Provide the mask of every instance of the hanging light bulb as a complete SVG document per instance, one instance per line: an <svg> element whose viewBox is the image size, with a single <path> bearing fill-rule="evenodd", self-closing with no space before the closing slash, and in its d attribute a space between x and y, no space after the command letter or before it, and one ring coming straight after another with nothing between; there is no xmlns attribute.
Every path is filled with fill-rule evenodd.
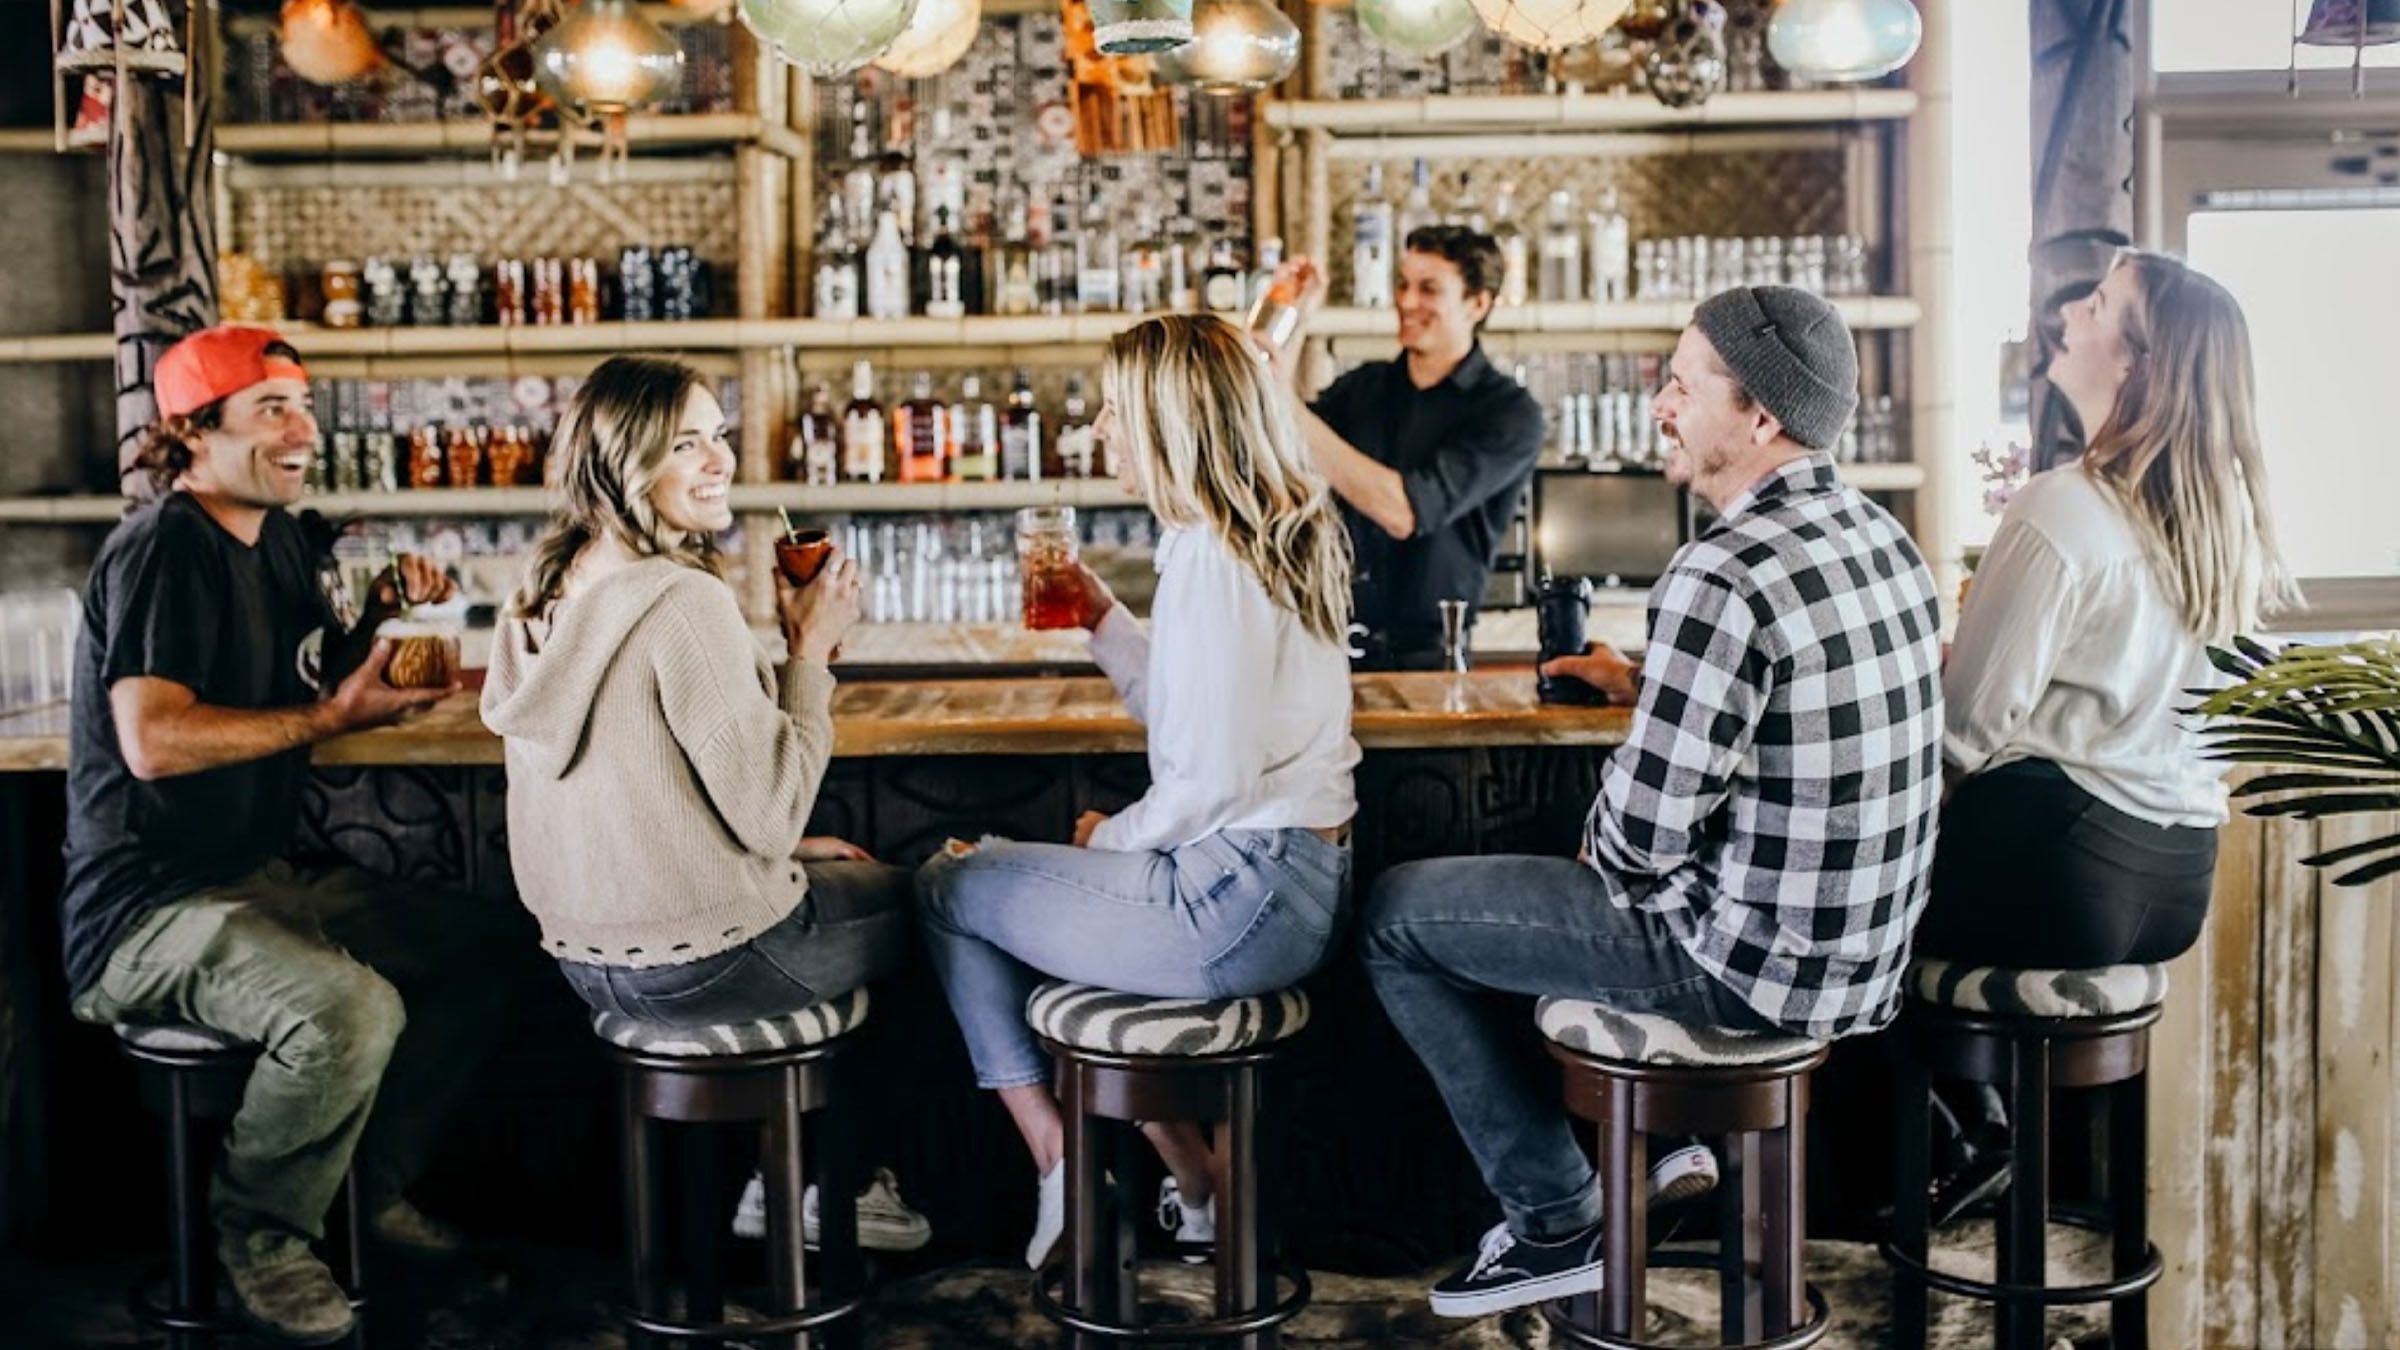
<svg viewBox="0 0 2400 1350"><path fill-rule="evenodd" d="M279 13L279 46L285 64L304 79L326 87L358 79L382 67L387 61L358 9L347 0L285 0Z"/></svg>
<svg viewBox="0 0 2400 1350"><path fill-rule="evenodd" d="M935 75L955 64L973 44L981 19L981 0L919 0L916 12L901 35L873 64L878 68L906 78L925 78Z"/></svg>
<svg viewBox="0 0 2400 1350"><path fill-rule="evenodd" d="M560 106L613 117L652 104L671 90L679 79L685 57L678 45L630 0L586 0L533 45L535 81Z"/></svg>
<svg viewBox="0 0 2400 1350"><path fill-rule="evenodd" d="M745 25L783 59L822 79L852 73L887 51L907 29L919 0L739 0L739 14Z"/></svg>
<svg viewBox="0 0 2400 1350"><path fill-rule="evenodd" d="M1118 56L1150 54L1182 46L1193 38L1193 0L1092 0L1088 7L1094 26L1094 42L1101 54Z"/></svg>
<svg viewBox="0 0 2400 1350"><path fill-rule="evenodd" d="M1167 83L1190 85L1209 93L1232 94L1259 91L1288 77L1298 64L1302 40L1299 28L1277 9L1261 0L1195 0L1192 17L1193 37L1188 44L1158 53L1155 58L1157 78Z"/></svg>
<svg viewBox="0 0 2400 1350"><path fill-rule="evenodd" d="M1508 40L1537 51L1555 52L1596 40L1628 9L1632 0L1473 0L1473 7L1486 26Z"/></svg>
<svg viewBox="0 0 2400 1350"><path fill-rule="evenodd" d="M1476 31L1479 21L1470 0L1356 0L1355 12L1360 25L1383 47L1407 55L1429 57L1445 53Z"/></svg>
<svg viewBox="0 0 2400 1350"><path fill-rule="evenodd" d="M1771 57L1791 75L1810 81L1832 83L1860 81L1879 77L1899 68L1915 55L1923 36L1922 18L1909 0L1787 0L1775 12L1766 32Z"/></svg>

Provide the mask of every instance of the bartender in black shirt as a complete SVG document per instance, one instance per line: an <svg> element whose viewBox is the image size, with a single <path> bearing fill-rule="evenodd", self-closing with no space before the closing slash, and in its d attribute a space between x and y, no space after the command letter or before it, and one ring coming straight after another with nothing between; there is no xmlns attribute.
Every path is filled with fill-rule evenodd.
<svg viewBox="0 0 2400 1350"><path fill-rule="evenodd" d="M1296 412L1312 456L1345 506L1356 552L1354 621L1365 629L1359 666L1368 669L1432 669L1440 666L1442 633L1438 601L1451 598L1479 604L1494 557L1539 455L1544 435L1542 410L1528 392L1490 364L1477 339L1501 289L1504 258L1492 237L1461 226L1435 225L1413 230L1406 239L1395 296L1401 358L1357 366ZM1307 259L1294 259L1285 274L1301 291L1303 313L1312 312L1326 291L1324 273ZM1301 343L1295 338L1276 355L1288 375Z"/></svg>

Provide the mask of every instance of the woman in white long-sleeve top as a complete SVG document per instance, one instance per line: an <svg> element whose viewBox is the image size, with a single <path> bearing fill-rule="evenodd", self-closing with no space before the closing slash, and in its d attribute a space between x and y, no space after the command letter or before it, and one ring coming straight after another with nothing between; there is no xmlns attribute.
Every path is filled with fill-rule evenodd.
<svg viewBox="0 0 2400 1350"><path fill-rule="evenodd" d="M1030 1148L1041 1179L1039 1217L1027 1260L1038 1267L1063 1224L1062 1118L1049 1086L1052 1066L1025 1023L1026 1000L1045 974L1150 996L1220 998L1255 995L1296 984L1324 961L1344 907L1356 745L1350 734L1349 667L1342 640L1350 592L1347 536L1324 481L1310 466L1287 407L1243 333L1217 318L1172 316L1144 322L1110 342L1103 367L1100 436L1118 452L1122 478L1164 525L1150 632L1085 571L1083 616L1095 658L1148 733L1150 791L1112 818L1086 812L1071 844L988 841L963 856L939 855L919 875L920 916L932 960L960 1024L981 1086L999 1092ZM1168 1164L1185 1237L1206 1236L1212 1212L1204 1145L1194 1127L1145 1127Z"/></svg>

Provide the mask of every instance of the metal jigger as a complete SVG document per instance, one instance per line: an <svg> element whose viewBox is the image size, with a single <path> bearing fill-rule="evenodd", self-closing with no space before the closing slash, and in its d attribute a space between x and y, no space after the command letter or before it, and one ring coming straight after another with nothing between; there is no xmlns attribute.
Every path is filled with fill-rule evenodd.
<svg viewBox="0 0 2400 1350"><path fill-rule="evenodd" d="M1468 601L1456 599L1444 599L1437 602L1442 624L1443 669L1453 673L1465 673L1471 668L1467 640Z"/></svg>

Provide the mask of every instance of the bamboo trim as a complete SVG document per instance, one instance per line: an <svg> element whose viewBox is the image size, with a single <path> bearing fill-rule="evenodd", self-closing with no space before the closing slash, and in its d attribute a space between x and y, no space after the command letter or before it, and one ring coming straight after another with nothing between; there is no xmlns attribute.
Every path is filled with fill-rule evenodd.
<svg viewBox="0 0 2400 1350"><path fill-rule="evenodd" d="M1530 156L1592 158L1635 158L1676 155L1834 151L1843 145L1841 127L1780 130L1662 133L1543 132L1359 137L1313 130L1310 134L1330 134L1328 157L1343 162L1406 160L1504 159Z"/></svg>
<svg viewBox="0 0 2400 1350"><path fill-rule="evenodd" d="M370 28L485 29L493 26L493 10L488 6L434 6L400 7L362 6ZM663 3L644 3L640 7L644 15L663 26L682 26L714 21L679 5ZM276 31L279 19L271 12L254 13L237 11L223 14L225 29L232 33Z"/></svg>
<svg viewBox="0 0 2400 1350"><path fill-rule="evenodd" d="M1940 5L1925 11L1925 39L1910 69L1910 93L1917 110L1895 134L1901 145L1892 169L1893 190L1904 204L1894 224L1906 269L1895 267L1892 285L1906 287L1919 305L1918 318L1905 345L1904 386L1912 452L1926 473L1917 501L1912 534L1935 576L1937 595L1954 607L1962 566L1955 535L1953 469L1964 458L1957 450L1955 404L1948 361L1953 319L1951 267L1954 245L1949 220L1951 197L1953 81L1949 25ZM2183 1343L2166 1337L2161 1344Z"/></svg>
<svg viewBox="0 0 2400 1350"><path fill-rule="evenodd" d="M555 190L547 172L522 171L512 179L485 160L456 159L448 160L392 161L340 160L266 163L232 159L219 173L229 192L321 187L467 188L485 190ZM692 157L635 159L615 167L604 181L596 161L581 157L570 167L570 184L624 183L661 186L684 185L720 180L732 174L735 160L729 154Z"/></svg>
<svg viewBox="0 0 2400 1350"><path fill-rule="evenodd" d="M217 148L224 153L271 155L414 153L441 150L488 151L492 125L481 120L455 119L435 122L397 123L258 123L222 125L216 129ZM767 124L754 113L727 113L630 116L627 120L627 143L634 147L717 145L755 146L788 157L799 153L800 143L788 129ZM547 130L530 134L529 147L554 145L559 132ZM599 147L598 132L576 132L578 147Z"/></svg>
<svg viewBox="0 0 2400 1350"><path fill-rule="evenodd" d="M467 378L513 378L526 375L545 377L581 377L618 351L612 350L573 353L451 356L377 357L309 357L306 365L312 377L381 380ZM739 355L708 352L677 352L677 359L716 380L737 377L740 371Z"/></svg>
<svg viewBox="0 0 2400 1350"><path fill-rule="evenodd" d="M1839 122L1907 118L1917 110L1917 93L1912 89L1872 89L1720 94L1694 109L1674 109L1631 94L1487 95L1436 95L1395 99L1316 100L1281 104L1270 110L1270 120L1280 127L1330 130L1344 133L1539 130L1547 128L1648 128Z"/></svg>
<svg viewBox="0 0 2400 1350"><path fill-rule="evenodd" d="M1497 309L1487 322L1486 331L1496 333L1557 333L1574 335L1613 332L1679 333L1691 320L1696 304L1688 301L1637 301L1614 304L1536 302ZM1909 297L1835 297L1832 302L1853 330L1907 329L1924 321L1923 307ZM1396 317L1389 311L1334 307L1320 311L1310 323L1311 334L1328 337L1387 336L1396 330Z"/></svg>
<svg viewBox="0 0 2400 1350"><path fill-rule="evenodd" d="M774 260L772 254L772 231L767 218L772 205L765 158L759 151L747 149L737 152L736 210L739 222L737 233L740 242L736 277L737 311L743 319L765 318Z"/></svg>

